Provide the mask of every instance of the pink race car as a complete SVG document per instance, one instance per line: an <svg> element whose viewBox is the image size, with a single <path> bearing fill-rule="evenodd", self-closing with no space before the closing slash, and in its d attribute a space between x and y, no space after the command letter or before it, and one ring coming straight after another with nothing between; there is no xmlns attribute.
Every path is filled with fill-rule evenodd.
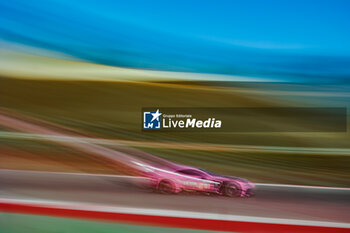
<svg viewBox="0 0 350 233"><path fill-rule="evenodd" d="M147 185L159 192L164 194L177 193L184 191L191 192L201 192L227 196L232 197L249 197L254 195L254 191L255 185L247 180L242 178L219 175L202 169L189 166L179 165L175 165L170 168L166 168L166 169L135 162L135 164L142 167L144 174L148 179Z"/></svg>

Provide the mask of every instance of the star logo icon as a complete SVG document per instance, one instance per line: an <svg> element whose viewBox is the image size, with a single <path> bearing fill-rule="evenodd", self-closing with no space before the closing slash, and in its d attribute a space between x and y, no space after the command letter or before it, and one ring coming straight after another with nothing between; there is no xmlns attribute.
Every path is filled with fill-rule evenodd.
<svg viewBox="0 0 350 233"><path fill-rule="evenodd" d="M159 121L159 115L160 117L162 113L159 112L159 110L158 108L156 112L151 114L152 115L152 119L151 122L153 122L155 120Z"/></svg>
<svg viewBox="0 0 350 233"><path fill-rule="evenodd" d="M143 129L161 129L162 125L161 122L162 114L158 108L157 111L143 111Z"/></svg>

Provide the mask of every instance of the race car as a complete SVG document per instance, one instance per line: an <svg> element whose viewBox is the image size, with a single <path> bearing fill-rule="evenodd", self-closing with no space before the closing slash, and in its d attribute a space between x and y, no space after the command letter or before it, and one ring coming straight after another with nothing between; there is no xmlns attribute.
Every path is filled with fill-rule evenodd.
<svg viewBox="0 0 350 233"><path fill-rule="evenodd" d="M232 197L249 197L254 195L255 184L245 179L237 177L219 175L199 168L177 164L170 168L162 168L145 164L137 163L138 166L142 167L144 174L148 179L147 185L159 193L167 194L185 192L201 192L209 194L214 194Z"/></svg>

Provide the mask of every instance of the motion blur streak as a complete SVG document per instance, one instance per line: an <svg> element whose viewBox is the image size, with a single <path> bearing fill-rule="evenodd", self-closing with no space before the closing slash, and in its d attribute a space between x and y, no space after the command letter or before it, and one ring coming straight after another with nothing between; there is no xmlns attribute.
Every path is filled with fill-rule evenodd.
<svg viewBox="0 0 350 233"><path fill-rule="evenodd" d="M328 232L348 232L350 224L339 223L296 220L284 219L262 218L216 214L207 214L192 212L165 210L141 209L124 208L88 205L84 204L64 203L46 201L40 202L27 201L8 199L0 199L0 210L4 210L8 212L36 214L55 216L63 216L77 218L81 218L105 220L130 223L138 223L150 225L184 228L207 230L216 230L232 232L255 232L259 229L259 232Z"/></svg>
<svg viewBox="0 0 350 233"><path fill-rule="evenodd" d="M0 47L0 52L3 56L0 56L0 69L1 75L8 77L29 79L36 80L61 80L104 81L158 81L228 81L235 81L254 82L261 81L268 82L283 81L274 79L249 77L245 77L237 75L227 75L180 72L161 71L153 70L127 68L97 64L79 61L64 60L62 59L45 57L10 51ZM36 70L32 68L36 66Z"/></svg>
<svg viewBox="0 0 350 233"><path fill-rule="evenodd" d="M63 141L51 140L52 142L61 144L94 156L98 156L99 159L110 161L117 166L123 166L130 169L131 174L137 173L138 166L134 166L138 159L121 152L96 145L80 139L72 141ZM56 131L47 127L22 120L11 116L5 113L0 111L0 126L2 126L13 129L26 132L42 133L47 134L53 136L67 136L59 131Z"/></svg>
<svg viewBox="0 0 350 233"><path fill-rule="evenodd" d="M289 121L267 120L253 112L251 118L244 118L249 126L252 121L273 130L268 132L161 132L148 133L141 130L143 108L265 108L350 108L350 59L349 0L274 1L267 0L227 1L216 1L113 0L44 0L0 0L0 200L26 200L28 205L0 201L0 232L16 233L79 232L90 233L148 232L157 233L199 233L204 231L193 229L191 218L172 219L166 213L194 213L201 216L210 216L219 221L207 223L199 218L200 229L229 231L236 230L240 232L261 231L265 226L268 231L327 231L329 227L343 226L334 230L349 232L350 214L350 131L333 131L311 132L305 129L310 125L297 126L298 132L275 132L287 126L295 126L297 122ZM145 187L147 172L157 165L165 170L175 164L185 165L193 170L223 174L229 181L213 176L212 184L203 186L206 177L194 178L198 183L183 180L177 191L190 191L176 195L162 195L153 191L160 191L160 182L154 182L152 191ZM30 207L28 203L50 202L83 203L88 206L114 206L151 212L155 210L160 212L158 226L153 216L143 217L149 220L141 224L136 222L113 222L115 213L92 213L87 210L79 213L90 219L81 219L77 213L63 208ZM233 179L252 182L244 193L253 195L256 182L256 196L251 198L226 198L221 194L242 194L243 186L234 185ZM304 221L318 225L306 229L298 224ZM242 217L234 223L225 222L229 216ZM274 219L266 225L259 225L259 219ZM325 123L316 125L329 126L327 117L319 113ZM238 115L226 114L233 122L237 122ZM172 192L170 183L165 180L163 187ZM284 228L293 221L295 229ZM345 123L349 130L349 115ZM243 219L255 221L248 224Z"/></svg>
<svg viewBox="0 0 350 233"><path fill-rule="evenodd" d="M257 77L263 81L268 79L305 82L342 80L350 74L350 60L348 56L350 50L348 26L349 16L346 11L349 7L348 1L316 2L295 1L287 7L285 3L272 1L262 2L255 0L249 3L227 1L217 4L210 2L196 2L178 1L176 6L168 2L157 1L151 6L142 1L134 1L127 3L104 1L59 1L55 0L30 2L22 0L0 2L0 30L1 46L12 50L45 56L76 60L80 60L107 65L185 72L225 74L249 77Z"/></svg>
<svg viewBox="0 0 350 233"><path fill-rule="evenodd" d="M88 137L76 136L64 136L44 134L30 133L8 132L0 132L0 138L26 139L42 141L53 141L72 142L76 141L78 142L85 141L91 143L103 145L112 145L119 146L119 145L140 147L149 148L162 148L175 149L181 147L182 149L193 150L216 151L235 151L258 152L280 153L284 153L303 154L307 153L316 154L327 154L350 155L350 149L346 148L323 148L301 147L284 147L262 146L236 145L213 144L207 143L187 143L165 142L158 142L126 140L110 139L105 139Z"/></svg>
<svg viewBox="0 0 350 233"><path fill-rule="evenodd" d="M349 189L296 188L291 186L257 185L257 197L244 199L235 199L218 196L210 196L194 194L170 195L161 195L142 188L143 180L124 176L102 175L84 175L65 173L35 172L26 171L0 170L0 177L2 181L2 197L38 200L42 199L75 202L98 203L104 205L135 208L192 211L205 213L237 215L291 219L323 221L343 223L350 223L347 214L350 208L350 200ZM269 209L268 214L265 209Z"/></svg>

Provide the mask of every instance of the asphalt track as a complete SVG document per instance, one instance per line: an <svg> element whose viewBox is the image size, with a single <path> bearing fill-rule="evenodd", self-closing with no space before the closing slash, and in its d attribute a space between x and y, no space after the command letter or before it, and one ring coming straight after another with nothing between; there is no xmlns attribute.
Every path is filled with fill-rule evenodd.
<svg viewBox="0 0 350 233"><path fill-rule="evenodd" d="M101 204L113 206L156 209L191 211L206 213L213 213L260 217L338 222L350 223L350 189L329 189L263 185L257 185L256 196L252 198L232 198L194 194L164 195L155 193L139 187L139 179L121 176L72 174L66 173L31 172L7 170L0 170L0 197L22 198L36 200L40 199L76 202L83 202Z"/></svg>

